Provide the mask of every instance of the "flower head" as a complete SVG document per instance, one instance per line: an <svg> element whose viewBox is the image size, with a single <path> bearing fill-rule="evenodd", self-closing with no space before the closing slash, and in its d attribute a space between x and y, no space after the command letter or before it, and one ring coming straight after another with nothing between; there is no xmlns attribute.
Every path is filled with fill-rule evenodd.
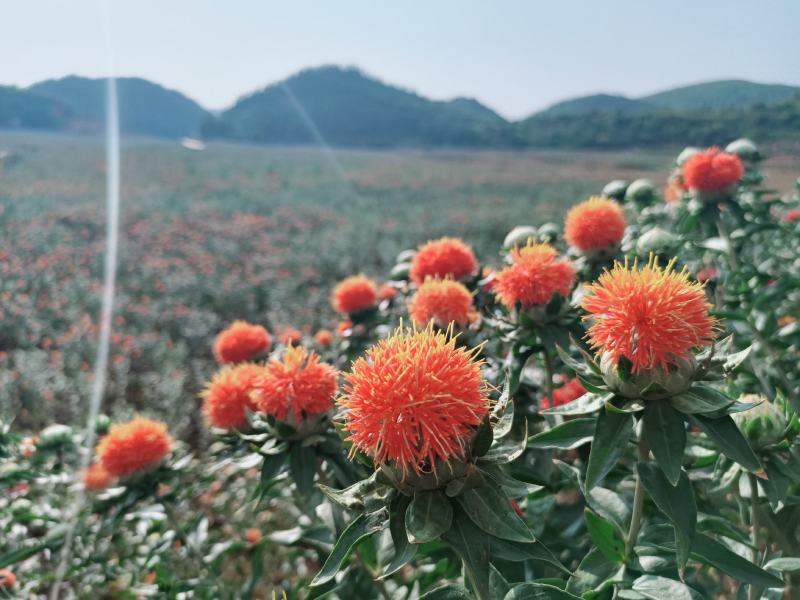
<svg viewBox="0 0 800 600"><path fill-rule="evenodd" d="M575 269L568 260L558 259L556 250L548 244L530 244L520 249L512 251L513 264L497 274L494 289L500 301L511 310L518 303L525 307L547 304L555 294L568 297L575 279Z"/></svg>
<svg viewBox="0 0 800 600"><path fill-rule="evenodd" d="M326 329L319 329L314 336L315 342L320 346L324 348L328 347L332 344L333 340L333 334L330 330Z"/></svg>
<svg viewBox="0 0 800 600"><path fill-rule="evenodd" d="M416 285L420 285L429 277L437 277L441 278L450 277L457 280L466 277L475 273L478 267L476 258L473 251L469 246L459 239L446 237L431 241L420 246L412 261L409 274L411 279Z"/></svg>
<svg viewBox="0 0 800 600"><path fill-rule="evenodd" d="M213 347L214 355L220 363L236 363L248 360L260 353L267 351L271 346L271 339L266 329L259 325L251 324L241 320L237 320L228 328L219 333L216 338Z"/></svg>
<svg viewBox="0 0 800 600"><path fill-rule="evenodd" d="M561 406L574 400L586 393L586 390L577 378L572 378L563 385L553 391L552 400L548 397L544 397L539 404L539 409L544 410L553 407Z"/></svg>
<svg viewBox="0 0 800 600"><path fill-rule="evenodd" d="M715 321L709 314L709 305L702 284L690 281L687 270L679 272L673 270L674 260L662 269L656 260L652 259L639 270L635 262L632 269L626 264L616 263L613 269L602 274L597 282L587 287L582 306L589 314L586 318L593 321L588 331L589 342L599 352L607 353L614 366L622 356L632 362L632 371L636 373L660 367L665 370L677 360L691 357L691 350L710 343L715 333Z"/></svg>
<svg viewBox="0 0 800 600"><path fill-rule="evenodd" d="M16 575L10 570L6 568L0 570L0 589L5 588L7 589L12 587L16 584L17 580Z"/></svg>
<svg viewBox="0 0 800 600"><path fill-rule="evenodd" d="M238 365L225 367L216 373L202 394L204 400L203 411L209 422L215 427L225 429L240 428L247 425L247 410L256 411L257 407L251 399L250 394L254 388L257 380L264 374L264 367L253 363L243 363Z"/></svg>
<svg viewBox="0 0 800 600"><path fill-rule="evenodd" d="M783 220L786 222L795 222L800 221L800 208L793 208L786 211L783 216Z"/></svg>
<svg viewBox="0 0 800 600"><path fill-rule="evenodd" d="M113 477L123 477L148 468L160 462L171 451L172 441L168 434L166 424L142 417L138 417L126 423L112 425L108 434L101 439L97 447L97 455L103 468Z"/></svg>
<svg viewBox="0 0 800 600"><path fill-rule="evenodd" d="M744 174L744 165L738 156L721 151L718 147L713 147L693 155L683 164L683 181L688 189L697 190L701 192L711 192L724 189L738 182Z"/></svg>
<svg viewBox="0 0 800 600"><path fill-rule="evenodd" d="M378 464L393 462L406 473L410 469L417 473L431 467L439 460L447 463L453 459L463 458L474 431L489 410L488 387L481 374L481 361L476 360L474 352L456 346L454 337L433 330L430 325L424 330L405 330L398 328L391 337L379 342L353 363L351 372L347 376L343 395L337 402L346 409L345 426L354 448L365 452Z"/></svg>
<svg viewBox="0 0 800 600"><path fill-rule="evenodd" d="M466 326L476 318L477 314L474 308L472 295L463 284L449 279L441 280L428 278L419 288L412 298L409 307L409 313L413 321L424 326L432 319L439 327L446 327L452 322L461 327Z"/></svg>
<svg viewBox="0 0 800 600"><path fill-rule="evenodd" d="M378 297L377 285L369 278L363 275L357 275L346 278L333 288L331 296L331 304L335 311L344 314L348 314L355 313L370 308L376 304Z"/></svg>
<svg viewBox="0 0 800 600"><path fill-rule="evenodd" d="M319 356L314 352L308 352L303 347L288 347L284 353L282 360L274 358L263 368L263 372L252 393L253 400L263 412L273 416L281 422L290 417L299 422L305 417L309 417L327 412L332 408L337 388L337 371L330 365L319 360Z"/></svg>
<svg viewBox="0 0 800 600"><path fill-rule="evenodd" d="M397 295L397 289L389 284L382 284L378 290L378 298L381 300L390 300L394 299Z"/></svg>
<svg viewBox="0 0 800 600"><path fill-rule="evenodd" d="M281 330L279 337L280 342L284 345L299 344L302 340L302 332L297 329L293 327L287 326Z"/></svg>
<svg viewBox="0 0 800 600"><path fill-rule="evenodd" d="M623 209L618 203L603 197L595 196L571 208L567 214L565 222L565 238L568 244L584 252L606 249L615 246L621 242L625 232L626 222Z"/></svg>
<svg viewBox="0 0 800 600"><path fill-rule="evenodd" d="M84 474L83 481L85 489L92 491L98 491L106 489L114 479L99 462L89 466L89 467Z"/></svg>

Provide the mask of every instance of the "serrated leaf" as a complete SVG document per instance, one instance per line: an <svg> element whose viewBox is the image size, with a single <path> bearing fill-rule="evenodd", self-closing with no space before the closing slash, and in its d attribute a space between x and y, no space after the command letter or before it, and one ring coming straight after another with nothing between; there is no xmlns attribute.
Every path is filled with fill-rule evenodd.
<svg viewBox="0 0 800 600"><path fill-rule="evenodd" d="M468 579L475 587L475 591L478 598L486 598L489 594L489 553L488 536L476 526L460 507L456 506L454 512L452 526L442 537L456 552L462 560Z"/></svg>
<svg viewBox="0 0 800 600"><path fill-rule="evenodd" d="M484 456L478 459L478 463L490 463L501 464L511 462L517 458L525 451L527 444L527 420L524 420L522 427L516 427L506 436L500 440L495 442Z"/></svg>
<svg viewBox="0 0 800 600"><path fill-rule="evenodd" d="M723 369L726 374L729 374L741 365L749 356L752 350L752 346L749 346L741 351L728 355L723 365Z"/></svg>
<svg viewBox="0 0 800 600"><path fill-rule="evenodd" d="M676 486L672 486L661 469L652 464L640 461L637 465L637 472L645 489L658 507L667 517L673 525L675 530L676 550L676 559L680 570L686 565L695 535L697 516L697 511L692 486L685 472L681 471L679 480Z"/></svg>
<svg viewBox="0 0 800 600"><path fill-rule="evenodd" d="M764 566L765 569L772 569L780 571L795 571L800 570L800 558L790 557L781 557L769 560Z"/></svg>
<svg viewBox="0 0 800 600"><path fill-rule="evenodd" d="M410 561L416 553L417 546L409 542L405 525L405 517L411 498L400 493L396 493L390 504L389 515L389 527L392 541L394 548L394 555L392 559L383 569L381 573L381 578L388 577L397 571Z"/></svg>
<svg viewBox="0 0 800 600"><path fill-rule="evenodd" d="M587 508L584 511L584 516L589 533L593 543L608 560L617 563L624 561L625 551L625 542L619 535L617 528L611 523Z"/></svg>
<svg viewBox="0 0 800 600"><path fill-rule="evenodd" d="M686 440L686 433L684 417L678 412L665 400L653 400L646 403L643 419L643 430L648 443L657 463L664 473L672 486L677 485L682 467L682 461Z"/></svg>
<svg viewBox="0 0 800 600"><path fill-rule="evenodd" d="M783 588L783 581L733 552L716 540L698 532L692 546L692 557L705 563L709 564L739 580L762 588Z"/></svg>
<svg viewBox="0 0 800 600"><path fill-rule="evenodd" d="M726 409L736 402L735 400L726 396L718 391L708 387L699 385L695 385L678 395L671 397L669 401L673 408L685 414L700 414L717 413Z"/></svg>
<svg viewBox="0 0 800 600"><path fill-rule="evenodd" d="M314 479L316 471L317 461L316 453L313 448L302 446L298 444L294 444L291 449L290 454L290 468L292 476L299 493L304 496L308 496L313 489Z"/></svg>
<svg viewBox="0 0 800 600"><path fill-rule="evenodd" d="M508 497L502 490L490 482L486 484L467 490L455 499L467 516L482 530L496 537L521 542L534 542L535 538L525 523L515 512Z"/></svg>
<svg viewBox="0 0 800 600"><path fill-rule="evenodd" d="M551 585L540 583L523 583L513 588L506 596L503 600L582 600L577 596Z"/></svg>
<svg viewBox="0 0 800 600"><path fill-rule="evenodd" d="M731 417L727 415L716 418L711 418L700 415L694 415L690 417L692 422L701 428L727 457L735 461L748 470L756 473L763 470L759 461L752 449Z"/></svg>
<svg viewBox="0 0 800 600"><path fill-rule="evenodd" d="M580 595L592 591L599 591L617 581L621 581L624 573L624 567L620 562L608 560L598 548L592 548L581 561L578 567L568 581L566 591L573 594Z"/></svg>
<svg viewBox="0 0 800 600"><path fill-rule="evenodd" d="M349 524L337 541L325 562L310 584L313 587L322 585L333 579L356 545L379 530L379 525L368 525L368 519L366 514L361 514Z"/></svg>
<svg viewBox="0 0 800 600"><path fill-rule="evenodd" d="M414 544L426 543L437 539L450 528L453 516L453 508L451 502L443 492L436 490L432 491L420 491L415 494L405 513L405 524L408 541Z"/></svg>
<svg viewBox="0 0 800 600"><path fill-rule="evenodd" d="M622 413L613 413L604 409L598 415L585 478L585 490L589 491L603 479L617 463L627 448L633 429L634 420L630 415Z"/></svg>
<svg viewBox="0 0 800 600"><path fill-rule="evenodd" d="M565 415L581 415L593 413L603 407L606 402L611 400L614 395L610 393L600 394L589 392L574 400L566 404L560 406L556 406L542 411L542 414Z"/></svg>
<svg viewBox="0 0 800 600"><path fill-rule="evenodd" d="M571 573L546 546L538 540L532 543L515 542L498 538L490 535L488 538L492 557L498 559L513 562L518 562L530 560L542 562L554 567L567 574Z"/></svg>
<svg viewBox="0 0 800 600"><path fill-rule="evenodd" d="M697 592L679 581L659 576L651 575L642 575L633 582L633 590L641 594L649 600L703 600L703 597Z"/></svg>
<svg viewBox="0 0 800 600"><path fill-rule="evenodd" d="M463 586L459 584L448 584L430 591L419 597L419 600L475 600L474 596Z"/></svg>
<svg viewBox="0 0 800 600"><path fill-rule="evenodd" d="M528 439L528 448L534 448L547 449L547 448L570 449L578 447L590 441L593 437L596 423L596 419L592 418L579 418L564 422L546 431L538 433Z"/></svg>

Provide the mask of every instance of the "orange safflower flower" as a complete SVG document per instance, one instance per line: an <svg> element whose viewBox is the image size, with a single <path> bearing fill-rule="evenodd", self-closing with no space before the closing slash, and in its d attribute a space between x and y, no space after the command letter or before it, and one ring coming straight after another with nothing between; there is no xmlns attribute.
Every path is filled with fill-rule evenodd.
<svg viewBox="0 0 800 600"><path fill-rule="evenodd" d="M376 284L369 278L363 275L347 277L335 286L331 294L331 305L335 311L344 314L350 314L365 310L375 305L378 298L378 293Z"/></svg>
<svg viewBox="0 0 800 600"><path fill-rule="evenodd" d="M97 448L97 455L103 468L113 477L123 477L148 468L158 463L171 451L172 441L168 434L166 424L142 417L138 417L126 423L112 425L108 434L101 439Z"/></svg>
<svg viewBox="0 0 800 600"><path fill-rule="evenodd" d="M603 197L595 196L571 208L567 214L565 222L564 235L568 244L584 252L609 248L620 243L625 233L626 221L623 209L618 203Z"/></svg>
<svg viewBox="0 0 800 600"><path fill-rule="evenodd" d="M602 274L596 283L588 286L581 306L590 314L584 318L594 321L587 332L592 346L599 352L609 353L615 365L623 356L631 361L633 373L660 367L666 370L676 359L686 358L693 349L710 343L715 334L715 321L709 314L709 305L702 284L690 280L686 269L680 272L673 271L674 259L663 269L654 258L645 266L638 270L636 262L631 269L627 264L616 263L613 269Z"/></svg>
<svg viewBox="0 0 800 600"><path fill-rule="evenodd" d="M379 287L378 293L378 298L381 300L391 300L395 298L397 294L397 289L389 284L384 284Z"/></svg>
<svg viewBox="0 0 800 600"><path fill-rule="evenodd" d="M687 188L704 192L709 192L724 189L738 182L744 174L744 167L742 161L737 155L724 152L717 147L712 147L702 152L698 152L689 158L683 166L683 180Z"/></svg>
<svg viewBox="0 0 800 600"><path fill-rule="evenodd" d="M264 367L253 363L244 363L234 366L225 367L216 373L201 395L204 400L203 411L208 420L213 426L224 429L240 428L247 425L247 410L256 411L258 407L252 400L250 395L259 379L264 373Z"/></svg>
<svg viewBox="0 0 800 600"><path fill-rule="evenodd" d="M250 544L256 544L262 539L263 535L261 531L257 528L248 528L245 532L245 537L246 541Z"/></svg>
<svg viewBox="0 0 800 600"><path fill-rule="evenodd" d="M513 264L497 274L494 289L499 300L511 310L519 303L523 308L547 304L555 293L565 297L569 295L575 280L575 270L571 262L565 259L558 259L556 250L549 244L530 244L511 253Z"/></svg>
<svg viewBox="0 0 800 600"><path fill-rule="evenodd" d="M786 222L795 222L800 221L800 208L794 208L786 211L783 216L783 220Z"/></svg>
<svg viewBox="0 0 800 600"><path fill-rule="evenodd" d="M91 464L84 474L83 481L85 489L91 491L100 491L106 489L114 479L100 463Z"/></svg>
<svg viewBox="0 0 800 600"><path fill-rule="evenodd" d="M331 409L337 388L337 372L335 368L319 360L319 356L314 351L308 352L303 347L290 347L285 352L282 360L274 358L265 366L262 374L252 394L253 400L263 412L273 416L280 421L285 421L289 416L299 423L304 418L324 413Z"/></svg>
<svg viewBox="0 0 800 600"><path fill-rule="evenodd" d="M379 342L353 363L351 373L345 375L344 395L337 402L347 410L343 423L355 450L360 450L371 456L376 463L393 462L407 473L409 469L418 473L440 461L463 458L473 433L489 410L488 387L481 374L482 361L476 360L475 351L457 347L453 336L436 331L430 325L422 330L398 328L390 338Z"/></svg>
<svg viewBox="0 0 800 600"><path fill-rule="evenodd" d="M216 359L221 363L235 363L249 360L259 353L267 351L271 346L271 339L266 329L259 325L251 324L241 320L233 321L231 326L218 334L215 340L213 349Z"/></svg>
<svg viewBox="0 0 800 600"><path fill-rule="evenodd" d="M0 588L10 588L14 586L17 582L17 578L11 570L5 568L0 570Z"/></svg>
<svg viewBox="0 0 800 600"><path fill-rule="evenodd" d="M353 328L353 322L349 320L341 320L337 325L336 330L339 335L343 335L347 332Z"/></svg>
<svg viewBox="0 0 800 600"><path fill-rule="evenodd" d="M457 280L475 273L478 266L476 258L472 249L460 239L444 237L437 240L430 241L420 246L412 261L409 273L410 278L415 284L420 285L429 277L440 278L451 277Z"/></svg>
<svg viewBox="0 0 800 600"><path fill-rule="evenodd" d="M543 397L539 404L539 409L544 410L553 407L564 405L578 398L587 392L577 378L572 378L563 385L553 391L553 395L552 402L548 396Z"/></svg>
<svg viewBox="0 0 800 600"><path fill-rule="evenodd" d="M429 278L422 284L414 295L409 305L409 314L415 323L425 326L431 320L440 327L446 327L452 322L461 327L465 326L476 319L477 314L473 306L473 297L467 288L461 283L448 279L442 280Z"/></svg>
<svg viewBox="0 0 800 600"><path fill-rule="evenodd" d="M333 341L333 334L330 330L326 329L321 329L316 332L314 337L315 341L322 347L327 347L331 345Z"/></svg>
<svg viewBox="0 0 800 600"><path fill-rule="evenodd" d="M302 332L297 329L293 327L286 327L281 330L279 337L280 342L284 345L299 344L302 340Z"/></svg>

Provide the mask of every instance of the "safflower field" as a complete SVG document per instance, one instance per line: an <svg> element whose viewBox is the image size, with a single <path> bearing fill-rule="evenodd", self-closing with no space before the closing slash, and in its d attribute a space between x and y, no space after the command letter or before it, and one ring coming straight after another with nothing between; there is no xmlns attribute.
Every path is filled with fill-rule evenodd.
<svg viewBox="0 0 800 600"><path fill-rule="evenodd" d="M334 157L307 149L263 149L220 144L196 154L171 145L132 140L123 148L122 241L108 380L100 417L86 429L86 399L92 386L104 247L102 147L88 140L6 136L0 168L0 378L0 598L339 598L417 600L609 600L790 599L800 597L800 368L800 164L790 156L769 158L749 139L669 153L555 153L343 152Z"/></svg>

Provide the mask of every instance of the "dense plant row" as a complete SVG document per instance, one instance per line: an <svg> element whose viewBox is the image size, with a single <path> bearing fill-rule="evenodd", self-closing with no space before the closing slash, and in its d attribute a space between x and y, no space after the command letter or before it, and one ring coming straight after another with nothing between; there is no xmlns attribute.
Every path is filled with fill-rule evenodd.
<svg viewBox="0 0 800 600"><path fill-rule="evenodd" d="M615 181L568 213L564 225L518 226L505 239L500 270L483 267L466 240L436 239L401 254L385 285L355 274L333 288L330 302L342 321L313 335L275 335L262 325L235 321L212 344L220 369L208 376L201 409L215 440L206 453L194 453L170 435L155 409L122 424L102 419L93 425L101 439L89 452L83 432L58 424L26 437L6 424L0 434L0 484L7 492L0 502L0 591L34 598L55 589L78 596L216 598L288 597L542 599L793 598L800 564L799 458L798 293L798 193L782 198L763 186L758 148L741 139L723 151L688 148L678 157L663 199L649 181Z"/></svg>

